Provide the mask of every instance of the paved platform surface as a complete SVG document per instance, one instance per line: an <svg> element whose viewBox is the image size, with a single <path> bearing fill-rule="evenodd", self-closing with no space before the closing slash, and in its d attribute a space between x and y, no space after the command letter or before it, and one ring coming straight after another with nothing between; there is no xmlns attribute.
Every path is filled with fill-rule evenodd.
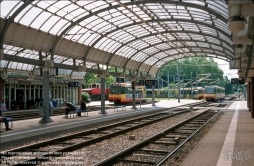
<svg viewBox="0 0 254 166"><path fill-rule="evenodd" d="M166 109L187 104L199 102L204 102L200 100L191 100L181 99L179 104L177 100L162 100L154 105L150 104L141 106L137 105L137 109L132 109L132 106L126 106L126 111L122 111L122 109L119 109L115 112L114 109L108 109L106 110L108 114L98 114L99 111L95 111L89 112L88 117L76 117L73 119L64 119L63 115L59 116L54 116L50 118L54 121L53 122L47 123L39 123L40 118L18 121L14 121L14 126L13 130L9 131L5 131L1 132L1 148L12 145L18 145L35 140L38 140L42 138L55 136L61 134L73 131L75 127L75 129L83 129L91 127L95 127L95 125L100 125L105 123L110 120L117 119L122 119L127 117L125 116L135 116L140 115L146 112L155 112L159 110Z"/></svg>
<svg viewBox="0 0 254 166"><path fill-rule="evenodd" d="M253 161L254 159L254 119L251 118L251 115L247 107L247 101L234 101L231 105L211 128L208 132L194 148L188 156L184 160L181 164L181 166L244 166L250 166L254 165Z"/></svg>

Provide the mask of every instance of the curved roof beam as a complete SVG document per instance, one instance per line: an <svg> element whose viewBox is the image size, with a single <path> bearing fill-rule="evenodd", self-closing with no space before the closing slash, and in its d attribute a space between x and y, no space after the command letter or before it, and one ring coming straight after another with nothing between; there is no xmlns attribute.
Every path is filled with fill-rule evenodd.
<svg viewBox="0 0 254 166"><path fill-rule="evenodd" d="M25 50L27 49L24 48L16 52L13 56L16 56ZM8 61L5 68L6 68L6 72L7 72L9 64L12 62L10 61Z"/></svg>
<svg viewBox="0 0 254 166"><path fill-rule="evenodd" d="M8 29L10 25L14 20L17 15L21 12L30 4L35 0L23 0L24 3L7 19L5 24L1 32L0 37L0 49L3 49L3 45L5 36Z"/></svg>
<svg viewBox="0 0 254 166"><path fill-rule="evenodd" d="M158 35L158 33L153 33L148 35L142 36L140 37L132 40L126 43L115 50L109 58L108 61L109 62L111 61L112 55L113 55L123 47L127 44L134 42L136 40L137 40L148 37L156 35ZM190 31L182 31L179 30L175 31L165 31L160 33L191 33L200 35L212 37L217 37L209 34L206 34L198 32ZM231 44L226 41L226 40L219 38L218 40L222 41L220 42L224 41L223 42L228 44L229 48Z"/></svg>
<svg viewBox="0 0 254 166"><path fill-rule="evenodd" d="M179 53L181 54L177 53L175 54L173 54L169 56L165 57L161 58L163 59L159 59L153 64L155 64L160 61L166 58L171 57L176 55L180 55L185 53ZM194 53L194 54L198 53L202 53L209 54L210 53L211 55L211 52L199 51L195 51L197 52L184 52L187 53ZM173 49L171 48L169 49L167 49L154 54L152 55L155 55L162 52L167 51ZM223 53L225 53L220 51L220 50L214 49L219 52ZM148 71L149 73L150 69L154 66L152 65L151 64L149 71ZM219 56L226 58L224 56L220 55ZM144 59L144 62L148 59L147 57L145 61ZM193 47L196 48L201 48L199 47ZM190 47L188 48L194 48L192 47L188 46ZM210 48L205 48L208 49L212 49ZM227 58L229 59L230 58L226 57ZM182 48L184 48L183 46ZM212 50L214 50L213 48ZM218 56L217 54L216 56ZM232 56L231 58L233 58Z"/></svg>
<svg viewBox="0 0 254 166"><path fill-rule="evenodd" d="M157 43L150 46L148 46L140 50L134 54L129 58L128 59L125 63L124 68L125 71L125 68L128 63L131 59L133 57L140 52L144 50L149 48L150 47L151 47L165 43L168 43L168 41L164 41L164 42ZM172 40L172 42L180 41L189 42L201 42L214 45L220 47L221 45L210 42L198 40ZM227 48L226 47L222 47L224 51L225 50L226 50L233 54L235 53L233 52ZM152 56L154 55L153 53L153 55L149 55L148 58L147 57L144 61L148 59ZM143 63L141 63L138 68L138 71L139 69L142 64ZM208 49L210 48L206 47L204 47ZM174 47L174 48L178 49L175 47Z"/></svg>
<svg viewBox="0 0 254 166"><path fill-rule="evenodd" d="M206 42L198 40L174 40L177 41L184 41L197 42L201 42L215 45L216 46L220 46L222 45L212 43L210 42ZM149 56L142 61L144 62L153 56L157 54L157 53L154 54ZM209 49L213 49L212 48L208 47L203 47L195 46L191 46L194 47ZM232 52L226 48L223 47L223 50L225 50L225 49L230 52L234 55L234 52ZM158 43L153 45L152 46L161 44L166 43L168 42L160 42L162 43ZM127 65L131 58L131 57L126 61L125 66ZM141 63L138 68L138 71L139 69L143 63ZM149 45L148 47L142 49L142 50L139 51L141 51L144 49L146 49L150 47ZM188 46L183 46L182 48L187 47L188 49ZM188 53L197 53L193 51L191 52ZM154 64L158 62L156 60L156 62ZM178 49L175 47L174 47L174 48ZM218 50L219 51L221 52L222 51ZM225 53L226 54L224 51L222 52ZM136 52L135 56L137 54ZM180 48L182 47L178 47ZM161 53L160 51L159 53ZM174 53L173 55L175 55ZM226 58L228 58L227 56ZM231 58L233 58L232 56ZM125 71L125 68L124 69Z"/></svg>
<svg viewBox="0 0 254 166"><path fill-rule="evenodd" d="M100 13L103 12L120 7L121 7L121 5L117 5L111 6L111 5L108 7L94 12L90 12L90 14L81 18L76 21L71 23L65 30L63 30L59 36L57 36L52 46L51 51L51 56L53 56L55 51L56 46L65 33L69 31L72 27L76 25L82 21L90 17ZM206 7L207 6L202 6L197 4L185 2L179 1L173 1L161 0L157 0L156 3L174 4L177 5L182 6L186 6L203 10L208 12L214 15L221 20L226 23L227 22L227 18L224 17L219 13L211 9ZM155 1L153 0L147 0L145 1L135 1L127 3L124 3L125 6L134 5L144 4L151 3L155 3ZM86 58L85 56L84 58ZM85 60L86 62L86 59Z"/></svg>
<svg viewBox="0 0 254 166"><path fill-rule="evenodd" d="M146 22L158 22L175 21L180 21L194 23L203 25L215 30L221 33L230 39L231 37L231 35L226 33L226 32L214 26L207 23L201 22L203 21L199 21L184 19L159 19L153 20L153 19L151 20L146 20ZM141 21L142 22L138 22L126 25L118 28L109 32L104 35L103 35L94 42L86 51L84 55L84 56L85 61L91 49L102 39L107 35L111 33L113 33L121 29L135 25L144 23ZM136 39L130 41L126 43L125 43L117 49L112 53L113 55L120 49L124 46L140 38L136 38ZM187 31L182 30L177 32L181 33L195 33L194 31L188 31ZM168 31L165 33L173 33L173 31ZM202 33L200 32L195 32L198 34ZM151 36L151 34L147 35L145 36ZM109 61L112 59L110 58L108 61ZM160 34L158 33L153 33L156 34ZM160 33L162 33L161 31ZM214 35L213 37L215 37Z"/></svg>
<svg viewBox="0 0 254 166"><path fill-rule="evenodd" d="M167 65L168 65L166 62L165 64L160 67L162 68ZM220 56L215 58L224 60L226 59L220 58ZM160 70L158 70L156 74L155 74L156 76L159 71ZM194 56L197 57L204 57L202 56ZM150 72L151 67L149 70ZM206 53L205 54L207 57ZM176 58L175 60L177 60ZM200 51L200 53L201 53L201 52Z"/></svg>

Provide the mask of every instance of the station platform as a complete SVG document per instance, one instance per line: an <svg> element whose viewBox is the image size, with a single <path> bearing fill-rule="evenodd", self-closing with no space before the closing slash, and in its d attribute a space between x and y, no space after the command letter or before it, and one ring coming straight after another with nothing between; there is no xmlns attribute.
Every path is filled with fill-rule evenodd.
<svg viewBox="0 0 254 166"><path fill-rule="evenodd" d="M247 101L234 101L232 104L209 130L196 146L192 150L188 156L184 159L180 166L240 166L249 166L253 165L254 154L254 119L251 118L249 110L247 107Z"/></svg>
<svg viewBox="0 0 254 166"><path fill-rule="evenodd" d="M99 114L98 115L99 111L93 111L88 113L88 117L76 117L67 119L63 118L63 115L50 117L54 122L44 123L39 123L40 118L31 119L19 121L13 121L13 130L8 131L4 131L0 133L1 135L0 139L1 143L1 148L4 148L10 146L20 145L37 140L40 140L44 138L57 136L60 134L64 134L78 130L86 129L94 127L105 124L110 121L117 120L126 119L126 117L134 117L143 114L147 112L155 112L159 110L166 110L170 108L184 105L192 103L204 102L200 100L195 100L181 99L179 104L177 100L162 100L159 102L155 103L155 106L152 106L152 104L142 105L136 105L137 109L132 109L132 106L127 106L123 111L120 107L118 110L110 109L106 109L107 114Z"/></svg>

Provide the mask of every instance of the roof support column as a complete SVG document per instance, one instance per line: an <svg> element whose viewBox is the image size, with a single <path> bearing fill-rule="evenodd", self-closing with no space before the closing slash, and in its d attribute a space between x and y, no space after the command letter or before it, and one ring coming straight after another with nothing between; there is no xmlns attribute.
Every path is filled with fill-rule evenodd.
<svg viewBox="0 0 254 166"><path fill-rule="evenodd" d="M43 105L44 106L40 107L40 112L43 111L44 113L42 119L38 122L43 123L51 122L53 121L50 117L50 113L51 115L53 110L50 106L49 101L50 100L49 97L49 90L50 92L49 84L50 80L49 79L49 67L44 67L43 70L44 77L43 78Z"/></svg>
<svg viewBox="0 0 254 166"><path fill-rule="evenodd" d="M251 79L250 86L250 90L249 88L250 92L250 107L251 117L254 118L254 77L252 77Z"/></svg>
<svg viewBox="0 0 254 166"><path fill-rule="evenodd" d="M53 108L51 108L49 103L50 99L49 96L50 88L50 84L49 73L50 67L53 67L54 65L54 61L52 60L46 60L45 62L45 66L43 68L43 75L44 73L43 80L43 105L44 106L40 107L40 113L43 117L42 118L39 122L40 123L46 123L54 121L49 116L53 114Z"/></svg>
<svg viewBox="0 0 254 166"><path fill-rule="evenodd" d="M137 109L136 104L136 95L135 97L136 91L136 81L135 77L132 81L132 107L133 109Z"/></svg>
<svg viewBox="0 0 254 166"><path fill-rule="evenodd" d="M101 109L98 114L108 114L105 110L105 78L106 74L105 70L101 76L100 74L101 82Z"/></svg>

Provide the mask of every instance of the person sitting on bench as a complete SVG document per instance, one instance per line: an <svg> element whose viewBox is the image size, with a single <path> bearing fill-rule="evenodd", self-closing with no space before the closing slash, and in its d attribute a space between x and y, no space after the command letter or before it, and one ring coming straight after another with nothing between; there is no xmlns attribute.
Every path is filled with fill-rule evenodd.
<svg viewBox="0 0 254 166"><path fill-rule="evenodd" d="M68 118L69 111L75 111L76 109L74 105L69 102L68 103L65 99L64 102L66 106L61 108L65 110L65 116L62 118Z"/></svg>
<svg viewBox="0 0 254 166"><path fill-rule="evenodd" d="M2 117L2 111L0 107L0 122L3 122L5 124L6 130L6 131L11 130L13 129L9 128L9 123L6 117Z"/></svg>
<svg viewBox="0 0 254 166"><path fill-rule="evenodd" d="M77 111L77 116L81 116L81 112L86 110L86 103L82 100L80 100L80 108L75 111L76 113Z"/></svg>

